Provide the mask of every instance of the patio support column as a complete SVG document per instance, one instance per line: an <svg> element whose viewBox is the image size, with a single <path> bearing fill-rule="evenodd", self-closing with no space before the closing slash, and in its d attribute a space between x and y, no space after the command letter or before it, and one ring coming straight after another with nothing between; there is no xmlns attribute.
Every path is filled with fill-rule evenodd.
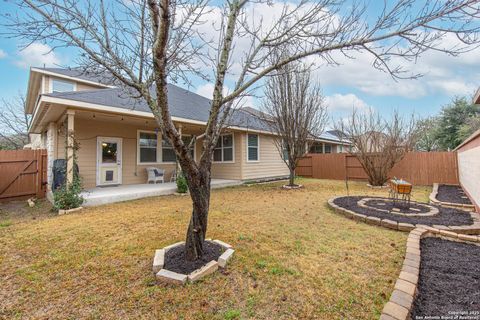
<svg viewBox="0 0 480 320"><path fill-rule="evenodd" d="M322 154L325 154L325 143L322 143Z"/></svg>
<svg viewBox="0 0 480 320"><path fill-rule="evenodd" d="M178 177L178 174L181 170L181 168L177 160L176 163L176 169L175 167L177 174ZM178 132L181 138L182 136L182 124L179 124L178 127Z"/></svg>
<svg viewBox="0 0 480 320"><path fill-rule="evenodd" d="M67 120L67 147L66 145L67 151L67 186L71 185L73 181L74 171L74 119L75 111L71 110L66 110Z"/></svg>
<svg viewBox="0 0 480 320"><path fill-rule="evenodd" d="M53 163L56 158L57 138L57 124L54 122L50 122L47 129L46 136L45 146L47 150L47 190L52 192L53 180Z"/></svg>

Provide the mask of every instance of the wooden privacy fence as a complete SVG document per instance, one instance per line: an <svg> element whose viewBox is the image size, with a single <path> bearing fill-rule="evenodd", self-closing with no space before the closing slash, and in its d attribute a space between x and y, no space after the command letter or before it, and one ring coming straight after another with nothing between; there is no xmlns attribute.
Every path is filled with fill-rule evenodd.
<svg viewBox="0 0 480 320"><path fill-rule="evenodd" d="M409 152L389 173L390 177L402 178L416 185L431 185L434 183L439 183L458 184L457 156L455 152ZM335 154L309 154L300 160L296 172L297 175L302 176L323 179L346 180L367 180L367 175L360 163L355 155L343 153L337 153Z"/></svg>
<svg viewBox="0 0 480 320"><path fill-rule="evenodd" d="M37 150L0 150L0 200L8 200L16 198L24 198L31 197L44 198L46 191L47 167L47 155L46 150L41 149Z"/></svg>

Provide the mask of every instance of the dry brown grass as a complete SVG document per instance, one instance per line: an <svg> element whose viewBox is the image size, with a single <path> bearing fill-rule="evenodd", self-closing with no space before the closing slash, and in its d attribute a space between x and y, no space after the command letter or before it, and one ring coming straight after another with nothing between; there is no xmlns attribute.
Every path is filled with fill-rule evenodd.
<svg viewBox="0 0 480 320"><path fill-rule="evenodd" d="M237 187L213 191L208 236L221 239L234 245L236 253L226 272L214 274L201 282L181 287L169 287L156 284L151 268L154 250L184 238L191 206L188 198L171 196L151 198L87 209L75 214L13 224L0 228L0 318L95 319L241 319L245 318L266 319L372 319L377 317L390 294L401 266L405 250L406 234L355 222L334 213L325 203L329 197L346 194L344 181L302 180L306 189L286 191L279 188L281 183ZM382 190L367 189L362 183L350 183L350 194L387 194ZM415 194L418 200L426 201L429 189L417 187Z"/></svg>

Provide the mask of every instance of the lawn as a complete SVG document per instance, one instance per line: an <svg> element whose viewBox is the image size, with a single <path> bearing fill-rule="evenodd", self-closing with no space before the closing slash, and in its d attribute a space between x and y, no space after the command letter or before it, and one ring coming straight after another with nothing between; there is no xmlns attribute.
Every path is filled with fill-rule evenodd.
<svg viewBox="0 0 480 320"><path fill-rule="evenodd" d="M403 262L407 234L355 222L333 212L326 204L327 198L346 194L345 182L339 181L302 179L305 189L287 191L280 188L281 183L242 186L213 191L207 237L220 239L233 245L236 252L226 271L217 273L200 282L182 287L157 285L151 267L154 250L184 239L191 208L189 197L170 196L150 198L86 209L70 215L52 217L49 213L42 219L16 219L4 213L0 217L0 318L101 319L289 319L293 318L344 319L376 319L389 297ZM386 195L386 190L370 190L362 183L350 183L350 194ZM426 201L430 188L420 187L414 190L415 200Z"/></svg>

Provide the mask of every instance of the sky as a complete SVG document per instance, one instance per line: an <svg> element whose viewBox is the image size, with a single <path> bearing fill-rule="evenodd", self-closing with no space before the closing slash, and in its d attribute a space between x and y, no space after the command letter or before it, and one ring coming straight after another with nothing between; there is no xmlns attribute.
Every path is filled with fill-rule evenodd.
<svg viewBox="0 0 480 320"><path fill-rule="evenodd" d="M314 74L321 85L330 114L334 119L345 117L350 113L353 107L361 109L371 108L388 118L394 109L403 114L414 114L421 118L436 114L455 96L472 96L480 84L480 67L479 63L480 49L475 50L455 57L436 52L427 52L416 61L405 64L410 71L423 73L423 77L415 80L394 80L388 75L372 67L373 58L366 54L355 54L353 59L339 58L337 66L321 66ZM22 50L20 40L8 38L0 33L0 99L12 99L19 93L26 93L30 67L53 66L74 66L75 56L79 53L74 48L51 51L50 44L34 43ZM212 84L196 80L190 90L211 98ZM17 9L9 2L2 2L0 9L2 13L13 12ZM369 8L370 16L374 16L379 9L375 4L381 1L371 1ZM259 108L260 99L251 99L247 102L254 107ZM263 7L256 9L268 12L268 8ZM454 39L446 39L447 42Z"/></svg>

